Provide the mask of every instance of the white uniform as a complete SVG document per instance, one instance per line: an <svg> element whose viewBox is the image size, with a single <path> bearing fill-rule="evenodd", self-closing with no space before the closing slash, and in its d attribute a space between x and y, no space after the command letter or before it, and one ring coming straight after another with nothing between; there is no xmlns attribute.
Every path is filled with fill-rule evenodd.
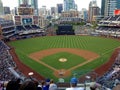
<svg viewBox="0 0 120 90"><path fill-rule="evenodd" d="M80 87L69 87L71 88L66 88L66 90L84 90L84 88Z"/></svg>
<svg viewBox="0 0 120 90"><path fill-rule="evenodd" d="M57 90L57 85L53 83L54 84L50 84L49 89L50 90Z"/></svg>

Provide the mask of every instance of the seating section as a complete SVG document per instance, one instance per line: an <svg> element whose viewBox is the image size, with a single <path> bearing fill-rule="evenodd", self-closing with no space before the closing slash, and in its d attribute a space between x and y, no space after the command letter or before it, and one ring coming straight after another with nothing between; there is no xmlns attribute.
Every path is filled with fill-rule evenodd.
<svg viewBox="0 0 120 90"><path fill-rule="evenodd" d="M31 25L33 29L40 29L40 27L36 25Z"/></svg>
<svg viewBox="0 0 120 90"><path fill-rule="evenodd" d="M34 37L39 36L45 36L46 34L46 33L43 29L36 25L19 25L17 26L16 27L16 32L15 39L18 39L16 40L21 39L22 39Z"/></svg>
<svg viewBox="0 0 120 90"><path fill-rule="evenodd" d="M104 86L112 89L119 81L120 83L120 53L119 53L114 63L111 68L110 68L108 72L107 72L102 76L98 78L97 82Z"/></svg>
<svg viewBox="0 0 120 90"><path fill-rule="evenodd" d="M26 30L21 24L20 26L16 26L16 30L21 31Z"/></svg>
<svg viewBox="0 0 120 90"><path fill-rule="evenodd" d="M19 32L20 31L25 31L36 30L40 30L41 28L39 26L35 25L28 25L22 26L24 25L18 25L20 26L16 26L16 30Z"/></svg>
<svg viewBox="0 0 120 90"><path fill-rule="evenodd" d="M7 39L8 39L14 36L15 32L14 24L13 20L7 20L0 18L0 23L2 34L6 40Z"/></svg>
<svg viewBox="0 0 120 90"><path fill-rule="evenodd" d="M32 30L32 27L29 25L25 25L24 27L28 30Z"/></svg>
<svg viewBox="0 0 120 90"><path fill-rule="evenodd" d="M103 18L102 21L118 21L119 18L120 20L120 15L117 15L113 16L108 16Z"/></svg>
<svg viewBox="0 0 120 90"><path fill-rule="evenodd" d="M97 27L95 31L101 35L110 36L111 37L120 38L120 15L115 15L117 16L111 16L103 18L98 24L98 29Z"/></svg>
<svg viewBox="0 0 120 90"><path fill-rule="evenodd" d="M19 70L15 71L14 68L16 68L16 66L15 62L14 62L12 57L10 53L9 54L9 49L10 49L4 42L0 40L0 80L2 81L6 81L7 79L7 81L12 79L15 78L19 78L15 76L15 72L16 74L19 73ZM10 67L13 71L14 69L14 72L11 72Z"/></svg>

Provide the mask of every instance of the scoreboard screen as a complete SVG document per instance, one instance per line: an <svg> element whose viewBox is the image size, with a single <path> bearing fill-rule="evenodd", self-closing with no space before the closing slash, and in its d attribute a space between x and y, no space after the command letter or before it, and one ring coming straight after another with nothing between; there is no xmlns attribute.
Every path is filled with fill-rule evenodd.
<svg viewBox="0 0 120 90"><path fill-rule="evenodd" d="M32 18L23 18L22 21L23 24L25 25L32 24Z"/></svg>

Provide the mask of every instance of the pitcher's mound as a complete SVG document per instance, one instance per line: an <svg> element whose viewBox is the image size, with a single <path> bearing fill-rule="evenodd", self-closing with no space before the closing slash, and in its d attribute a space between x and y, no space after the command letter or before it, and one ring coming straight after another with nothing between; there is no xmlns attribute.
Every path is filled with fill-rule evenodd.
<svg viewBox="0 0 120 90"><path fill-rule="evenodd" d="M65 58L60 58L59 61L62 62L66 62L68 60Z"/></svg>

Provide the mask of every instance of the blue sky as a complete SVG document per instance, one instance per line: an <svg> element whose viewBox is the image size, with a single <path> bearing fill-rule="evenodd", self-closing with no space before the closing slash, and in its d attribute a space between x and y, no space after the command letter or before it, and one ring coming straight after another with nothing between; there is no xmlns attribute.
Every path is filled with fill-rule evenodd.
<svg viewBox="0 0 120 90"><path fill-rule="evenodd" d="M56 6L57 3L63 3L63 0L38 0L38 2L39 8L44 5L46 5L48 9L53 6ZM88 9L89 2L92 0L75 0L75 2L78 6L78 10L81 10L81 8L85 8ZM3 4L3 6L7 6L11 7L12 10L13 8L18 6L18 2L17 1L19 0L2 0ZM101 0L97 0L97 3L100 8L101 6Z"/></svg>

